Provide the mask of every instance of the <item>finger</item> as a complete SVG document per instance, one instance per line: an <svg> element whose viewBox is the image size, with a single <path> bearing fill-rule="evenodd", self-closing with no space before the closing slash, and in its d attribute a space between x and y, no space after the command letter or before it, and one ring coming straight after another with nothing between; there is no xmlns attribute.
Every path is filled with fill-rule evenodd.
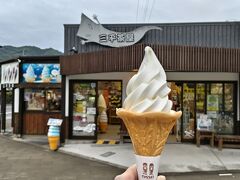
<svg viewBox="0 0 240 180"><path fill-rule="evenodd" d="M130 179L133 180L137 179L137 169L136 164L135 164L131 166L122 174L126 175L129 179L130 180Z"/></svg>
<svg viewBox="0 0 240 180"><path fill-rule="evenodd" d="M166 177L164 176L158 176L157 180L166 180Z"/></svg>
<svg viewBox="0 0 240 180"><path fill-rule="evenodd" d="M136 180L137 178L137 174L136 165L133 165L129 167L125 172L120 175L116 176L114 180Z"/></svg>
<svg viewBox="0 0 240 180"><path fill-rule="evenodd" d="M114 180L122 180L121 177L122 179L122 175L119 175L115 177Z"/></svg>

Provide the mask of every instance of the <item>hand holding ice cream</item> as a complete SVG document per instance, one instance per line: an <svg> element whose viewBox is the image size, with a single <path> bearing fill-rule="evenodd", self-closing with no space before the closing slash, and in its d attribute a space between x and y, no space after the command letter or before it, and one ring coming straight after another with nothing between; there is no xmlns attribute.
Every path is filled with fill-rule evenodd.
<svg viewBox="0 0 240 180"><path fill-rule="evenodd" d="M159 164L158 161L169 134L177 119L181 116L181 112L176 112L171 110L172 106L172 102L167 98L170 90L167 86L166 75L164 70L153 51L150 47L145 47L145 56L137 74L131 78L127 86L127 97L124 102L123 108L117 110L117 115L122 118L127 128L132 141L134 150L136 154L138 177L140 179L149 179L156 180L158 171Z"/></svg>

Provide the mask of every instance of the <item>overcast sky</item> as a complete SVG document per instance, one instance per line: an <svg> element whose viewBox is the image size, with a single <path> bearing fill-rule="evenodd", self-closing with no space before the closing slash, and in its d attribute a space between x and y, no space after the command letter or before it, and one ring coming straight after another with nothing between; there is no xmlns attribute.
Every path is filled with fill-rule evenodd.
<svg viewBox="0 0 240 180"><path fill-rule="evenodd" d="M96 14L101 23L153 23L180 22L196 22L229 21L240 21L240 0L0 0L0 45L9 45L16 46L33 45L42 48L47 48L51 47L61 51L63 51L64 41L63 42L64 32L63 24L79 24L80 22L81 12L92 18L92 14Z"/></svg>

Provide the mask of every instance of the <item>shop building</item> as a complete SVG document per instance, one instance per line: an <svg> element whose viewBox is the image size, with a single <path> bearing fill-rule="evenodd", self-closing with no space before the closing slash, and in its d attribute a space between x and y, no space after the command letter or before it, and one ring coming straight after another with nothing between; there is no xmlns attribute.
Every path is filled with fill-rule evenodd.
<svg viewBox="0 0 240 180"><path fill-rule="evenodd" d="M97 139L98 135L102 137L97 128L89 133L84 132L84 129L78 127L86 127L90 124L97 124L97 118L98 114L97 101L99 94L105 93L105 99L107 103L107 110L116 108L116 106L111 107L111 103L108 99L112 90L114 95L118 95L118 102L122 103L126 96L125 91L128 80L135 74L141 63L144 53L144 46L149 45L152 47L160 61L166 71L169 84L172 90L169 96L173 101L174 109L183 111L183 116L178 122L173 131L175 141L193 141L195 138L195 132L197 125L197 120L201 114L207 114L212 119L214 128L218 134L239 134L239 86L240 70L239 29L240 23L236 22L220 22L218 23L189 23L155 24L107 24L102 26L107 29L124 33L143 26L154 26L161 27L163 30L151 30L145 33L141 40L130 46L115 48L104 46L96 42L90 42L77 36L79 29L79 25L64 25L65 29L65 39L64 43L65 55L60 57L61 68L61 72L65 89L63 103L65 107L63 111L65 123L65 138L88 139ZM70 51L74 46L78 53L74 54ZM112 116L108 110L108 119ZM117 124L119 120L113 115ZM115 128L118 134L120 132L118 128ZM85 40L85 44L81 43Z"/></svg>
<svg viewBox="0 0 240 180"><path fill-rule="evenodd" d="M3 113L1 114L2 124L1 128L4 132L6 128L6 90L11 91L13 96L12 105L12 121L11 125L13 128L13 133L23 135L46 135L48 130L47 127L47 122L49 118L61 118L61 78L60 71L59 56L24 56L9 60L6 61L1 64L1 93L2 99L1 101L2 109L1 109Z"/></svg>
<svg viewBox="0 0 240 180"><path fill-rule="evenodd" d="M0 98L1 102L1 110L0 108L1 115L0 128L1 132L3 132L8 133L13 131L14 121L13 122L14 102L14 86L16 86L19 82L19 63L16 58L15 60L4 61L6 62L1 62L1 94Z"/></svg>

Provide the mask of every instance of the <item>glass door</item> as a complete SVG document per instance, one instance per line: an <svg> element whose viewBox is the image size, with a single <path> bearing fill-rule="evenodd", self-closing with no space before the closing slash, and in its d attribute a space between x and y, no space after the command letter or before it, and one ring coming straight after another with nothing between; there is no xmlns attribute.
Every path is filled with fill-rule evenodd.
<svg viewBox="0 0 240 180"><path fill-rule="evenodd" d="M235 88L235 84L233 83L209 83L207 87L208 94L207 97L207 111L208 117L212 119L213 121L215 131L219 134L233 134L234 132L234 122L236 109L235 111L234 107L235 99L235 94L234 92Z"/></svg>
<svg viewBox="0 0 240 180"><path fill-rule="evenodd" d="M182 83L176 82L168 82L168 86L171 90L170 95L169 93L169 98L173 103L172 109L176 111L181 111L182 109ZM181 124L182 118L179 118L176 123L172 130L172 131L168 139L168 142L181 142L181 133L182 135Z"/></svg>
<svg viewBox="0 0 240 180"><path fill-rule="evenodd" d="M195 136L195 83L183 83L183 106L182 125L182 141L190 141L194 140Z"/></svg>
<svg viewBox="0 0 240 180"><path fill-rule="evenodd" d="M216 132L218 133L220 132L223 125L222 116L224 115L223 102L223 83L211 83L207 84L207 114L209 119L212 119L213 125Z"/></svg>
<svg viewBox="0 0 240 180"><path fill-rule="evenodd" d="M225 83L224 86L224 112L222 116L222 119L224 126L221 127L221 133L224 134L233 134L234 126L234 92L234 84L232 83Z"/></svg>
<svg viewBox="0 0 240 180"><path fill-rule="evenodd" d="M94 81L75 81L71 82L70 80L70 85L71 89L70 93L72 96L71 100L70 105L73 105L70 108L71 115L70 116L70 124L71 128L70 136L71 138L86 139L95 139L97 138L96 131L96 99L96 89L97 83Z"/></svg>

